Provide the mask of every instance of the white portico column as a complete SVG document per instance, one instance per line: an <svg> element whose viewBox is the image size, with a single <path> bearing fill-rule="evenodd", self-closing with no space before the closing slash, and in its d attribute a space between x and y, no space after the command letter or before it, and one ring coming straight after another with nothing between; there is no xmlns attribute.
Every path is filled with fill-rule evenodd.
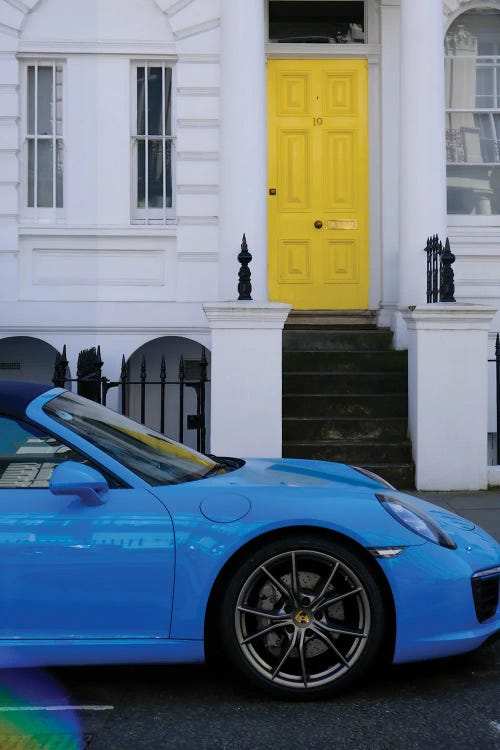
<svg viewBox="0 0 500 750"><path fill-rule="evenodd" d="M401 0L401 106L400 129L400 306L417 305L426 302L426 262L423 250L428 236L435 234L444 242L447 233L444 53L443 9L441 0Z"/></svg>
<svg viewBox="0 0 500 750"><path fill-rule="evenodd" d="M249 249L253 257L250 267L252 275L252 296L254 300L267 300L267 278L266 151L266 97L264 0L222 0L221 102L221 136L220 147L221 171L219 297L222 301L236 299L239 267L237 259L243 233L246 234Z"/></svg>

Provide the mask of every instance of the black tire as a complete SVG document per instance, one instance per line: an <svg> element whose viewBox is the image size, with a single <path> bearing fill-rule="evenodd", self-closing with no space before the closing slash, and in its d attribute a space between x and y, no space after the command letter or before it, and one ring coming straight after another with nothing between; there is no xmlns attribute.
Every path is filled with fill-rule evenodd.
<svg viewBox="0 0 500 750"><path fill-rule="evenodd" d="M365 674L380 653L386 624L383 598L374 576L366 562L346 545L311 535L296 535L283 540L272 542L253 552L232 575L224 595L220 613L220 629L224 650L232 666L254 685L278 698L302 700L328 697L341 691Z"/></svg>

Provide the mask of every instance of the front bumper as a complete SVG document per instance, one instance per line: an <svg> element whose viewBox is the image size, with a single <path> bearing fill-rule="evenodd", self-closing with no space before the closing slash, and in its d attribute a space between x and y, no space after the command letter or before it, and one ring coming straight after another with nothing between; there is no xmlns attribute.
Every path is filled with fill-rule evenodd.
<svg viewBox="0 0 500 750"><path fill-rule="evenodd" d="M500 565L500 546L480 528L475 529L453 535L457 545L457 550L447 549L432 543L406 548L397 558L379 561L389 581L394 597L396 616L396 635L394 663L399 663L450 656L474 650L496 636L500 630L500 612L495 595L498 577L493 570Z"/></svg>

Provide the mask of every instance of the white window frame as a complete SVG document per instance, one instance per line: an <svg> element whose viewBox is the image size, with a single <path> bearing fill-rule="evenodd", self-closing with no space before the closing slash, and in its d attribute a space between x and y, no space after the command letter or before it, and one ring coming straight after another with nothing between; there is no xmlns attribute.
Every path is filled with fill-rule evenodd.
<svg viewBox="0 0 500 750"><path fill-rule="evenodd" d="M26 58L22 59L21 118L22 125L21 132L22 139L21 164L22 208L21 213L23 220L37 224L44 223L53 224L65 222L66 190L66 142L65 138L66 126L66 62L64 58L48 57L42 58ZM62 73L62 80L60 88L62 108L61 127L61 132L57 134L56 119L56 97L53 98L52 107L53 133L48 135L37 134L37 97L35 93L35 133L30 133L28 127L28 70L31 66L35 68L35 91L37 82L36 70L41 67L51 67L53 84L56 91L56 68L60 68ZM53 146L52 169L53 198L51 207L41 207L37 205L37 146L40 141L52 141ZM29 192L29 180L28 176L29 160L28 150L30 141L35 143L35 156L33 186L34 195L33 206L28 206ZM57 206L56 173L57 169L57 141L62 143L62 206Z"/></svg>
<svg viewBox="0 0 500 750"><path fill-rule="evenodd" d="M470 226L500 226L500 214L463 214L447 212L447 219L449 226L461 227ZM445 127L447 132L450 115L464 113L474 115L488 116L491 131L495 132L494 115L500 115L500 108L470 108L466 109L445 107ZM494 69L494 87L493 92L497 91L496 86L497 78L500 74L500 38L492 33L491 41L498 48L491 54L474 56L480 68L482 60L487 61ZM474 5L463 9L451 17L445 33L445 39L451 27L467 12L485 7L480 5ZM494 162L483 162L479 165L475 163L470 163L471 169L478 166L482 166L486 168L490 166L500 167L500 141L498 147L499 153L499 160ZM465 162L450 162L446 160L446 167L460 165L467 169L469 165ZM488 10L500 12L500 7L492 6ZM456 59L452 56L447 56L445 51L445 61L449 59ZM447 177L447 190L448 188L448 175Z"/></svg>
<svg viewBox="0 0 500 750"><path fill-rule="evenodd" d="M150 58L131 62L131 154L131 223L146 225L164 225L174 223L176 216L176 196L175 192L176 174L175 144L176 142L174 104L175 78L175 66L171 60ZM137 134L137 72L139 68L145 68L147 81L147 70L154 67L162 67L162 129L165 130L165 79L164 70L171 70L170 112L171 126L171 133L162 133L151 135ZM163 141L163 206L156 208L148 207L148 170L147 145L150 140ZM138 145L140 141L146 141L145 170L145 188L146 204L144 208L138 206ZM170 207L166 205L167 188L166 173L166 143L170 143L171 184L172 198ZM148 129L147 116L147 85L146 88L145 113L145 128L146 134Z"/></svg>

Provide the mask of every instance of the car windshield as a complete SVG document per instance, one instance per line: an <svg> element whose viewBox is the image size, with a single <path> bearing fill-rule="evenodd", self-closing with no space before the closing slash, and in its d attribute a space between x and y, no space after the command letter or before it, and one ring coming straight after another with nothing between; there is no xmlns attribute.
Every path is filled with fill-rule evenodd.
<svg viewBox="0 0 500 750"><path fill-rule="evenodd" d="M68 392L56 397L44 406L44 411L57 421L84 438L153 485L174 484L201 479L214 473L218 469L225 470L208 457L172 440L149 428L96 403Z"/></svg>

